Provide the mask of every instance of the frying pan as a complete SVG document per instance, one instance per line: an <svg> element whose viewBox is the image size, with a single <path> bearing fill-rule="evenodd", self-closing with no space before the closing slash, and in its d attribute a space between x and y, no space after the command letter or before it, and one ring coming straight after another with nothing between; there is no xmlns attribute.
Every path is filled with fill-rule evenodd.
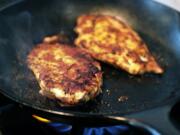
<svg viewBox="0 0 180 135"><path fill-rule="evenodd" d="M93 117L97 118L104 117L122 116L129 115L168 105L173 105L180 97L180 70L180 38L179 13L176 11L149 0L136 0L136 3L132 0L98 0L94 1L90 0L50 0L42 0L37 1L33 0L27 0L25 1L21 1L5 9L1 10L0 15L0 92L16 102L31 108L38 112L56 118L69 117L78 118L82 117L91 119ZM26 59L28 54L35 45L41 42L44 37L55 34L60 33L67 35L72 43L76 36L73 30L76 24L76 19L80 14L95 13L117 15L132 27L136 31L137 31L148 46L149 49L163 68L166 71L161 75L151 74L147 74L136 76L131 75L121 70L115 68L107 64L101 63L102 69L104 73L102 90L104 91L94 100L82 105L74 107L61 107L54 101L41 96L38 92L40 88L34 76L27 66Z"/></svg>

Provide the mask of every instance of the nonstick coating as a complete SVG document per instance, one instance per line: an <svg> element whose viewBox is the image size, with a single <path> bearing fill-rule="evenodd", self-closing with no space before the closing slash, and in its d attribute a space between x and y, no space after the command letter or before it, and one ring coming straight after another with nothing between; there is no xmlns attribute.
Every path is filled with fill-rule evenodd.
<svg viewBox="0 0 180 135"><path fill-rule="evenodd" d="M136 3L132 0L50 0L36 1L30 0L19 3L5 10L0 12L0 85L1 93L18 102L36 109L58 114L63 114L60 112L67 112L71 114L112 115L116 114L121 115L145 110L165 104L167 104L178 99L180 95L180 71L180 40L179 13L149 0L136 0ZM46 98L42 96L38 92L40 88L33 74L27 67L26 58L31 49L36 46L36 44L42 41L43 37L50 35L61 33L66 34L72 43L76 35L73 31L78 16L86 13L105 13L119 16L121 18L137 31L147 44L150 50L165 71L162 75L148 74L137 76L130 75L123 71L103 63L101 63L103 72L104 80L102 88L103 93L94 100L76 107L60 107L57 102Z"/></svg>

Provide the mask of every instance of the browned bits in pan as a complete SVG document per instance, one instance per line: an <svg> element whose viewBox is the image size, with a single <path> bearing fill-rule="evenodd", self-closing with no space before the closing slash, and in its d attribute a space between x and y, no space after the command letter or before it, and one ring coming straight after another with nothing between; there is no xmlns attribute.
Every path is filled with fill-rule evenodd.
<svg viewBox="0 0 180 135"><path fill-rule="evenodd" d="M128 96L121 96L118 98L118 102L123 102L128 100Z"/></svg>

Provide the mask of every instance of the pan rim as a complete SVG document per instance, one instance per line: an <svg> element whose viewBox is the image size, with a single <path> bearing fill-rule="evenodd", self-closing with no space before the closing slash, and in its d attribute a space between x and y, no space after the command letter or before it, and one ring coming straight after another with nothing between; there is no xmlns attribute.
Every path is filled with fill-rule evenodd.
<svg viewBox="0 0 180 135"><path fill-rule="evenodd" d="M35 105L32 105L26 102L21 101L21 100L9 95L9 94L4 91L0 90L0 93L7 97L13 101L19 104L20 105L26 106L26 107L34 109L39 111L54 114L52 115L57 115L73 117L79 117L77 118L82 117L80 118L87 117L115 117L117 116L122 117L143 112L144 111L149 111L153 109L161 108L166 106L171 107L177 102L179 101L180 97L180 95L175 98L171 98L161 103L147 107L148 108L139 109L138 111L123 113L100 113L102 114L95 113L81 112L75 111L77 112L67 110L59 111L52 110L39 107Z"/></svg>

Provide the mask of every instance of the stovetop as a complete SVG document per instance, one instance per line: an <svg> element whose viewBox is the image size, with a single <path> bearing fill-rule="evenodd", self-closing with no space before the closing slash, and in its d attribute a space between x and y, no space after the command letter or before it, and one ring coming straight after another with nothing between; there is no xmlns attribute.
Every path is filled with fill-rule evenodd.
<svg viewBox="0 0 180 135"><path fill-rule="evenodd" d="M19 107L15 105L9 100L3 96L1 94L0 96L0 135L22 135L24 134L29 135L36 134L43 135L43 133L36 121L33 119L32 118L30 114L29 114Z"/></svg>
<svg viewBox="0 0 180 135"><path fill-rule="evenodd" d="M114 129L110 131L111 126L107 127L109 128L104 127L98 128L92 128L78 127L78 129L74 129L70 132L64 132L58 133L58 128L68 129L67 128L66 124L62 126L63 123L54 123L52 122L47 124L47 123L40 122L36 119L33 118L31 112L28 111L19 105L11 101L2 95L0 93L0 135L25 135L23 134L30 135L34 134L43 135L50 135L48 134L55 135L84 135L105 135L109 135L113 134L118 135L159 135L155 133L149 133L145 131L142 129L137 129L132 127L128 127L120 125L116 125L116 129L114 128ZM180 115L180 102L173 107L173 108L170 114L171 124L178 130L180 130L180 118L179 113ZM116 133L115 130L117 131Z"/></svg>

